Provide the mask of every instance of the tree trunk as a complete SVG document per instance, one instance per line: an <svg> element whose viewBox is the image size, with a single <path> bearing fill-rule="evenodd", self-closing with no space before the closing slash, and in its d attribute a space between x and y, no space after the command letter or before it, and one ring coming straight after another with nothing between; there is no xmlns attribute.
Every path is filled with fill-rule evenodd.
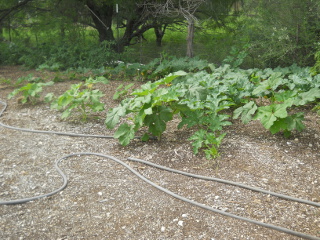
<svg viewBox="0 0 320 240"><path fill-rule="evenodd" d="M187 44L187 57L191 58L194 57L193 41L194 39L194 32L195 28L194 21L193 19L188 19L188 27Z"/></svg>
<svg viewBox="0 0 320 240"><path fill-rule="evenodd" d="M165 33L165 30L167 26L167 24L165 24L162 30L162 26L157 25L157 26L154 27L154 30L156 38L156 45L159 47L163 46L162 45L162 40Z"/></svg>
<svg viewBox="0 0 320 240"><path fill-rule="evenodd" d="M113 10L113 5L110 5L104 4L101 6L97 6L93 0L87 0L86 2L87 4L88 9L89 8L92 19L99 34L99 40L100 42L107 41L113 41L115 40L112 28Z"/></svg>
<svg viewBox="0 0 320 240"><path fill-rule="evenodd" d="M143 33L150 29L154 27L154 25L152 24L142 24L144 23L140 20L136 18L131 19L127 20L126 28L122 38L121 39L118 43L118 48L121 53L123 51L125 46L129 46L131 43L132 39L137 38L141 40L142 38L143 40Z"/></svg>

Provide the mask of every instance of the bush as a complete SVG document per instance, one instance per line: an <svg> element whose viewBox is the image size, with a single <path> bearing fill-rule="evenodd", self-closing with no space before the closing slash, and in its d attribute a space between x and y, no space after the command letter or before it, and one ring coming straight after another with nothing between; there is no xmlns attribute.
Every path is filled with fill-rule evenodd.
<svg viewBox="0 0 320 240"><path fill-rule="evenodd" d="M36 47L31 47L21 43L0 43L0 49L1 51L0 64L20 64L25 66L28 68L37 68L41 65L40 69L59 70L64 70L70 68L76 68L83 67L95 69L110 64L119 58L119 54L115 53L112 49L112 43L104 42L96 44L80 42L79 43L67 42L49 43L44 43Z"/></svg>

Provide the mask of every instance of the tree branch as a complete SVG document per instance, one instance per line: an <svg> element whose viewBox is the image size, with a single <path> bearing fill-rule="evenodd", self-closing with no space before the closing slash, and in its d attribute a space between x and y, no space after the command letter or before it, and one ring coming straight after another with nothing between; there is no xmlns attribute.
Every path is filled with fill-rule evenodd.
<svg viewBox="0 0 320 240"><path fill-rule="evenodd" d="M0 11L4 13L2 14L4 15L0 16L0 23L7 17L12 13L17 10L18 10L29 3L30 2L34 1L32 0L21 0L23 1L19 1L19 3L14 6L12 6L11 8L5 9L3 9Z"/></svg>

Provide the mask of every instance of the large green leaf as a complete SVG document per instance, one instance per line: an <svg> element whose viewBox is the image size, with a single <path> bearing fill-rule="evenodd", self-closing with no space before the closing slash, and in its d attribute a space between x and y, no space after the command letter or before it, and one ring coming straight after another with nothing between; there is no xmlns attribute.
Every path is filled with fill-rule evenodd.
<svg viewBox="0 0 320 240"><path fill-rule="evenodd" d="M119 121L122 116L125 116L126 112L126 111L125 107L120 105L120 106L117 107L110 110L105 121L106 126L111 129L115 127L115 126Z"/></svg>
<svg viewBox="0 0 320 240"><path fill-rule="evenodd" d="M157 136L161 136L161 134L165 131L166 127L166 122L172 120L173 114L170 108L163 106L158 106L153 108L153 114L151 115L147 115L144 120L144 124L149 127L149 131L154 135Z"/></svg>
<svg viewBox="0 0 320 240"><path fill-rule="evenodd" d="M262 82L253 90L252 94L255 95L259 95L259 94L268 90L274 90L280 85L286 81L282 78L281 79L282 73L280 72L274 72L269 78L268 80Z"/></svg>
<svg viewBox="0 0 320 240"><path fill-rule="evenodd" d="M296 97L294 101L294 105L299 106L307 104L307 103L315 101L318 98L320 98L320 88L313 88L309 90L309 91L301 93Z"/></svg>
<svg viewBox="0 0 320 240"><path fill-rule="evenodd" d="M192 143L194 154L196 154L200 151L199 150L203 145L206 139L206 134L207 132L203 129L201 129L197 131L188 139L193 141Z"/></svg>
<svg viewBox="0 0 320 240"><path fill-rule="evenodd" d="M304 118L304 113L300 112L298 113L297 113L288 117L287 120L288 130L292 131L293 130L301 131L305 129L305 125L303 124Z"/></svg>
<svg viewBox="0 0 320 240"><path fill-rule="evenodd" d="M249 102L243 106L236 109L233 113L233 119L237 119L241 114L241 119L244 124L246 124L250 121L252 120L252 116L256 111L258 107L257 106L254 101L251 101Z"/></svg>
<svg viewBox="0 0 320 240"><path fill-rule="evenodd" d="M278 118L283 118L287 117L287 109L286 111L287 105L285 104L271 104L273 105L260 107L259 106L257 114L255 115L254 119L259 119L262 121L261 122L266 129L270 129L270 128L277 119Z"/></svg>
<svg viewBox="0 0 320 240"><path fill-rule="evenodd" d="M280 102L284 102L289 99L295 97L297 95L297 91L292 90L288 90L288 91L279 92L274 94L274 96L275 100Z"/></svg>
<svg viewBox="0 0 320 240"><path fill-rule="evenodd" d="M301 112L290 116L288 116L285 118L277 119L274 123L270 128L270 132L273 134L274 134L282 130L284 130L284 131L287 136L291 134L289 133L294 130L301 131L304 129L305 129L305 125L303 123L304 118L304 114Z"/></svg>
<svg viewBox="0 0 320 240"><path fill-rule="evenodd" d="M129 125L126 123L123 124L122 123L116 132L115 131L114 138L120 139L119 140L120 144L124 146L128 145L130 142L135 136L134 126L133 125Z"/></svg>
<svg viewBox="0 0 320 240"><path fill-rule="evenodd" d="M203 115L203 111L197 110L199 111L191 111L188 107L188 110L181 112L182 119L178 126L178 129L180 129L185 125L187 125L188 128L192 127L198 124L199 124L199 119L201 119Z"/></svg>

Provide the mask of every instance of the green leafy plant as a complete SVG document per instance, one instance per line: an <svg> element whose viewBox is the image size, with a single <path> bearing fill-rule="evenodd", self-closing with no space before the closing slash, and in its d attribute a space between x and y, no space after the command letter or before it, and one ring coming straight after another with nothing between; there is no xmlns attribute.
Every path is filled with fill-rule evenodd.
<svg viewBox="0 0 320 240"><path fill-rule="evenodd" d="M192 145L194 153L198 154L200 148L204 148L204 152L207 159L218 157L219 155L218 149L222 141L226 134L226 133L219 135L221 136L216 137L215 133L206 131L207 130L201 129L200 129L193 135L188 139L193 141Z"/></svg>
<svg viewBox="0 0 320 240"><path fill-rule="evenodd" d="M319 101L313 109L313 111L316 111L319 116L320 114L320 103Z"/></svg>
<svg viewBox="0 0 320 240"><path fill-rule="evenodd" d="M289 115L288 111L294 106L302 106L315 101L316 99L320 98L320 90L317 86L307 91L302 91L306 88L298 85L294 83L302 82L295 78L295 80L290 82L289 78L285 78L280 72L273 72L267 80L260 82L251 94L258 96L267 96L271 103L265 106L257 106L255 102L251 101L236 109L234 112L233 118L237 119L240 115L243 123L247 123L252 120L260 120L263 126L273 134L282 131L286 137L290 136L293 130L301 131L306 127L303 123L304 118L304 114L301 112Z"/></svg>
<svg viewBox="0 0 320 240"><path fill-rule="evenodd" d="M192 72L197 72L203 70L211 71L209 63L207 61L196 58L179 58L171 56L167 56L164 58L157 58L147 64L133 63L129 64L127 63L121 62L114 68L113 68L108 72L113 76L122 77L124 78L133 77L137 80L151 80L153 81L158 80L166 76L171 73L179 71Z"/></svg>
<svg viewBox="0 0 320 240"><path fill-rule="evenodd" d="M146 140L152 135L160 138L166 128L167 123L177 114L181 120L178 126L179 129L186 127L195 130L193 134L189 139L192 143L194 153L204 152L206 157L211 159L220 155L218 149L225 136L224 128L232 123L229 121L231 112L234 119L240 118L245 124L253 120L259 120L265 128L274 134L282 131L287 138L294 131L301 131L305 128L304 123L304 113L296 111L297 107L316 103L320 97L320 75L312 76L308 68L302 68L295 65L285 68L247 69L245 70L225 64L217 68L213 65L209 65L210 71L206 68L199 71L194 69L195 73L186 71L174 73L154 82L148 82L130 94L125 91L125 99L116 107L109 111L106 120L106 127L111 128L119 126L115 134L121 144L126 145L133 139L138 129L146 127L147 131L141 139ZM123 85L119 90L123 90Z"/></svg>
<svg viewBox="0 0 320 240"><path fill-rule="evenodd" d="M68 90L60 96L53 100L55 97L51 94L46 96L48 101L52 101L51 108L59 110L63 110L61 117L63 119L69 118L73 111L74 112L80 112L82 121L87 121L88 115L90 111L96 112L104 110L104 104L99 100L105 95L101 91L97 89L93 89L93 85L100 82L107 83L107 79L103 77L97 78L88 78L84 84L80 83L71 85L70 89Z"/></svg>
<svg viewBox="0 0 320 240"><path fill-rule="evenodd" d="M242 49L239 49L233 46L231 49L230 54L230 55L225 58L223 62L225 64L230 64L232 68L237 68L243 63L245 58L247 57L248 53L249 52L247 52L250 46L249 44L245 44Z"/></svg>
<svg viewBox="0 0 320 240"><path fill-rule="evenodd" d="M116 92L113 96L113 99L116 100L123 99L128 94L129 90L133 85L134 87L134 83L131 83L125 86L122 84L121 84L117 87Z"/></svg>
<svg viewBox="0 0 320 240"><path fill-rule="evenodd" d="M207 159L218 156L218 148L225 134L221 133L222 127L231 124L226 120L230 116L223 114L218 114L219 112L228 108L232 103L227 97L223 95L222 89L214 91L209 91L214 89L214 85L210 87L202 85L207 81L197 82L197 77L180 71L170 75L153 83L149 82L141 86L141 88L131 93L131 97L123 100L118 107L111 109L108 114L106 120L106 127L113 128L119 123L121 118L127 116L127 122L121 124L115 134L115 138L118 138L122 145L127 145L134 136L136 131L142 127L147 127L148 131L141 139L148 140L151 135L160 138L166 128L166 124L178 113L181 117L181 121L178 128L182 128L185 124L188 127L197 127L198 131L189 139L193 141L194 153L198 153L200 148L204 149ZM173 83L179 76L182 82Z"/></svg>
<svg viewBox="0 0 320 240"><path fill-rule="evenodd" d="M44 86L49 86L54 84L55 83L51 81L49 82L43 83L41 82L29 83L24 86L21 87L16 89L8 95L9 100L10 99L18 94L22 94L21 98L20 99L21 103L26 104L24 103L30 102L33 104L37 103L36 102L40 97L40 92L42 92Z"/></svg>
<svg viewBox="0 0 320 240"><path fill-rule="evenodd" d="M44 80L42 78L38 77L33 77L35 76L31 73L32 74L29 74L26 76L19 77L16 82L16 85L19 85L23 83L24 82L35 83L44 82Z"/></svg>
<svg viewBox="0 0 320 240"><path fill-rule="evenodd" d="M0 78L0 84L11 85L12 85L12 80L10 79L4 78Z"/></svg>
<svg viewBox="0 0 320 240"><path fill-rule="evenodd" d="M315 57L314 57L316 62L315 62L314 66L310 69L311 74L314 75L320 74L320 51L318 51L315 53Z"/></svg>
<svg viewBox="0 0 320 240"><path fill-rule="evenodd" d="M45 63L44 63L38 66L37 69L38 71L45 70L54 71L58 71L63 68L63 64L56 62L55 62L51 64Z"/></svg>
<svg viewBox="0 0 320 240"><path fill-rule="evenodd" d="M122 123L119 127L114 136L116 139L117 137L122 145L128 145L131 139L133 139L136 131L142 127L147 127L148 131L142 138L144 140L148 140L151 135L161 138L162 133L166 130L166 122L170 121L175 113L174 105L173 103L179 99L177 93L168 88L161 87L169 84L177 77L186 75L186 72L177 72L153 83L149 82L141 86L141 88L131 93L132 97L124 99L120 104L120 105L114 108L109 111L105 123L108 128L114 128L124 116L131 116L127 118L131 123Z"/></svg>

